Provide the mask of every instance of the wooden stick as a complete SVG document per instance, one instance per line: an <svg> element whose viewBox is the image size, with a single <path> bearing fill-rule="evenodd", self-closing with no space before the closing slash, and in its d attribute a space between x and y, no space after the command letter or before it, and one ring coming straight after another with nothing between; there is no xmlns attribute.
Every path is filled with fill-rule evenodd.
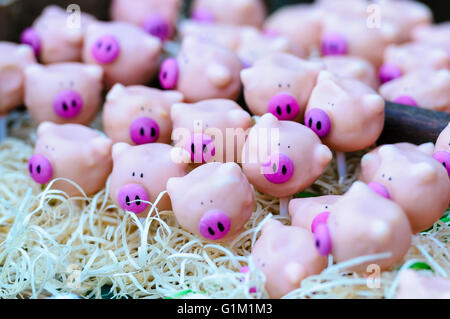
<svg viewBox="0 0 450 319"><path fill-rule="evenodd" d="M7 116L0 116L0 144L7 136Z"/></svg>
<svg viewBox="0 0 450 319"><path fill-rule="evenodd" d="M288 210L288 206L290 199L290 197L283 197L285 198L280 198L280 215L283 217L288 217L289 215Z"/></svg>
<svg viewBox="0 0 450 319"><path fill-rule="evenodd" d="M342 184L347 174L346 155L344 152L336 152L337 160L337 164L339 180L339 184Z"/></svg>

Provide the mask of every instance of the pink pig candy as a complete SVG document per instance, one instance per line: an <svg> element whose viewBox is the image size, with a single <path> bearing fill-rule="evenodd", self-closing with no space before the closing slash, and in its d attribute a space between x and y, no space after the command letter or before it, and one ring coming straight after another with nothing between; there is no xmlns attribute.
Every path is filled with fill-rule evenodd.
<svg viewBox="0 0 450 319"><path fill-rule="evenodd" d="M172 37L176 23L177 22L182 1L178 0L167 0L163 1L157 0L143 0L130 2L129 0L114 0L111 5L110 12L113 21L123 21L131 23L141 27L150 34L157 37L162 41L164 41Z"/></svg>
<svg viewBox="0 0 450 319"><path fill-rule="evenodd" d="M34 154L30 159L28 165L29 172L34 181L40 184L45 184L56 178L65 178L74 182L82 188L86 195L92 195L104 187L108 176L111 172L112 166L111 153L112 141L94 130L79 124L55 124L51 122L42 122L37 129L37 141ZM52 184L52 189L57 189L63 191L69 196L81 196L80 190L66 181L59 180Z"/></svg>
<svg viewBox="0 0 450 319"><path fill-rule="evenodd" d="M254 193L247 179L238 164L232 162L228 163L208 163L196 168L184 177L168 179L167 190L171 199L174 213L177 220L183 228L205 239L213 241L229 241L236 237L242 230L245 224L251 216L254 208Z"/></svg>
<svg viewBox="0 0 450 319"><path fill-rule="evenodd" d="M143 86L133 86L125 87L120 84L116 84L106 96L106 102L103 109L103 124L106 134L115 142L124 142L131 144L138 145L148 143L170 143L171 139L172 126L172 122L170 118L170 111L172 104L183 101L183 95L176 91L163 91Z"/></svg>
<svg viewBox="0 0 450 319"><path fill-rule="evenodd" d="M379 71L379 75L381 83L385 83L401 76L413 70L424 68L441 69L450 69L450 57L447 52L443 49L431 44L421 43L408 43L401 45L391 45L387 47L384 53L384 62Z"/></svg>
<svg viewBox="0 0 450 319"><path fill-rule="evenodd" d="M388 269L397 264L407 252L411 244L411 229L408 219L402 209L396 203L381 196L364 183L356 181L344 195L335 197L326 196L315 198L294 199L289 204L289 212L292 218L292 225L306 228L313 232L318 252L323 255L333 254L334 260L338 263L361 256L390 252L391 256L356 265L349 268L351 270L364 272L369 264L378 264L382 270Z"/></svg>
<svg viewBox="0 0 450 319"><path fill-rule="evenodd" d="M219 24L248 25L260 28L263 24L266 14L266 10L262 0L194 0L191 9L191 18L200 22L205 22L210 23L214 22Z"/></svg>
<svg viewBox="0 0 450 319"><path fill-rule="evenodd" d="M258 191L281 198L280 203L280 211L281 215L287 215L287 200L290 196L307 188L321 175L332 158L332 154L328 147L322 144L317 136L309 129L303 125L292 121L280 121L271 114L265 114L259 120L256 125L251 128L242 152L242 164L243 170L249 180Z"/></svg>
<svg viewBox="0 0 450 319"><path fill-rule="evenodd" d="M264 26L264 30L269 34L273 34L282 35L290 39L295 49L296 56L304 57L308 57L311 52L318 49L320 44L322 25L323 13L315 6L307 4L295 4L293 5L283 6L268 17Z"/></svg>
<svg viewBox="0 0 450 319"><path fill-rule="evenodd" d="M436 142L434 150L433 158L434 158L440 162L446 169L450 178L450 122L445 129L441 132Z"/></svg>
<svg viewBox="0 0 450 319"><path fill-rule="evenodd" d="M318 136L322 138L323 143L327 145L332 149L338 152L351 152L364 149L372 145L377 140L381 133L384 126L384 117L385 103L381 96L376 93L372 88L354 79L340 77L327 71L321 71L318 77L317 83L312 92L306 109L305 120L305 125L311 128Z"/></svg>
<svg viewBox="0 0 450 319"><path fill-rule="evenodd" d="M23 103L24 95L24 69L28 66L37 62L36 61L32 50L29 46L23 45L19 45L8 42L0 42L0 117L5 115L14 108L21 105Z"/></svg>
<svg viewBox="0 0 450 319"><path fill-rule="evenodd" d="M140 28L125 22L99 22L89 26L85 34L83 52L82 56L85 63L95 64L99 65L103 68L105 75L104 81L107 88L111 88L116 83L120 83L124 85L130 85L145 84L151 80L157 72L159 65L159 60L162 49L161 41L156 37L150 35Z"/></svg>
<svg viewBox="0 0 450 319"><path fill-rule="evenodd" d="M81 61L81 54L83 43L83 36L88 26L97 20L89 14L82 13L79 18L70 18L75 13L67 12L58 6L52 5L45 8L42 13L35 21L31 27L24 30L21 36L22 43L29 45L33 48L35 55L39 57L41 62L45 64L62 62ZM76 25L79 21L80 25Z"/></svg>
<svg viewBox="0 0 450 319"><path fill-rule="evenodd" d="M183 93L186 102L196 102L207 99L220 98L224 98L234 100L238 98L240 91L240 84L239 73L242 69L242 65L239 58L235 53L228 49L206 41L203 41L193 37L186 37L182 42L181 48L177 58L169 58L165 60L161 66L159 77L161 84L164 89L174 89Z"/></svg>
<svg viewBox="0 0 450 319"><path fill-rule="evenodd" d="M113 166L110 183L111 189L110 195L113 202L123 209L139 215L139 217L146 217L153 206L145 202L155 203L160 193L166 190L166 184L169 178L185 176L187 165L183 159L188 155L180 149L177 149L169 145L160 143L155 143L132 146L126 143L115 143L112 150ZM171 203L168 195L164 193L157 205L157 209L160 211L171 209Z"/></svg>
<svg viewBox="0 0 450 319"><path fill-rule="evenodd" d="M68 123L89 124L96 116L101 103L102 95L102 82L103 72L100 67L93 65L87 65L76 62L69 62L65 63L58 63L44 66L44 65L35 64L30 66L25 69L25 104L32 118L38 123L45 121L51 121L57 123Z"/></svg>
<svg viewBox="0 0 450 319"><path fill-rule="evenodd" d="M412 37L414 41L427 43L435 45L444 49L450 54L450 44L448 40L450 37L450 22L442 22L444 23L424 25L416 27L412 32Z"/></svg>
<svg viewBox="0 0 450 319"><path fill-rule="evenodd" d="M354 56L334 55L322 57L322 60L325 65L325 69L341 77L345 77L354 79L359 81L369 86L374 89L377 89L379 85L377 75L374 67L370 63L363 59Z"/></svg>
<svg viewBox="0 0 450 319"><path fill-rule="evenodd" d="M385 145L378 148L365 155L361 161L361 169L360 180L367 183L374 182L382 184L387 190L392 200L400 205L410 220L412 230L416 233L428 229L443 215L448 207L450 199L450 182L446 169L437 161L432 158L433 144L429 143L418 146L407 143L401 143L390 145Z"/></svg>
<svg viewBox="0 0 450 319"><path fill-rule="evenodd" d="M397 292L394 298L397 299L450 299L450 279L441 277L426 275L420 272L408 269L404 269L399 275Z"/></svg>
<svg viewBox="0 0 450 319"><path fill-rule="evenodd" d="M384 49L390 44L394 43L398 34L397 29L387 21L383 21L380 27L376 28L371 28L367 27L367 18L363 17L352 17L332 15L328 15L324 22L321 40L321 51L323 56L334 55L350 55L359 57L364 59L371 63L374 67L378 69L382 63Z"/></svg>
<svg viewBox="0 0 450 319"><path fill-rule="evenodd" d="M213 161L225 162L232 161L237 162L241 157L241 153L245 140L247 131L251 126L251 116L245 111L234 101L223 99L213 99L199 102L193 104L179 103L173 105L171 111L171 118L173 122L173 126L172 139L176 145L187 150L190 154L191 162L196 163L203 163Z"/></svg>
<svg viewBox="0 0 450 319"><path fill-rule="evenodd" d="M429 69L420 69L412 71L399 78L386 83L380 87L379 92L386 100L401 104L412 106L419 106L423 108L450 113L450 70L437 70Z"/></svg>
<svg viewBox="0 0 450 319"><path fill-rule="evenodd" d="M270 113L282 120L302 121L306 105L316 82L318 74L323 67L321 63L313 62L301 59L289 54L283 53L273 53L260 59L251 67L241 71L241 77L244 88L244 98L251 112L255 115L262 115L266 113Z"/></svg>
<svg viewBox="0 0 450 319"><path fill-rule="evenodd" d="M255 243L251 253L251 257L255 264L266 275L266 283L265 287L271 298L280 298L292 291L300 287L302 280L311 275L318 274L327 267L327 258L320 255L315 247L314 236L309 232L301 228L292 226L284 226L278 221L271 219L266 222L263 226L261 235Z"/></svg>

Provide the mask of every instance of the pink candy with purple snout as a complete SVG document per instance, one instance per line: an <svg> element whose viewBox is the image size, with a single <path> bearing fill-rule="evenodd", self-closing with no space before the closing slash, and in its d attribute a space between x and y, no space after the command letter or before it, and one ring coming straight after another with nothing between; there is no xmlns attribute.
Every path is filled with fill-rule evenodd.
<svg viewBox="0 0 450 319"><path fill-rule="evenodd" d="M83 106L83 101L81 96L78 92L68 89L70 90L64 90L60 92L55 96L53 104L53 108L56 114L61 117L67 119L73 118L77 116L82 110Z"/></svg>
<svg viewBox="0 0 450 319"><path fill-rule="evenodd" d="M328 212L323 212L318 214L313 220L311 224L311 232L313 232L314 233L316 229L319 224L326 223L329 217L330 213L330 212L326 211Z"/></svg>
<svg viewBox="0 0 450 319"><path fill-rule="evenodd" d="M376 182L372 182L367 185L370 187L370 188L380 195L388 199L390 199L390 195L388 190L383 184Z"/></svg>
<svg viewBox="0 0 450 319"><path fill-rule="evenodd" d="M162 41L166 41L167 40L171 37L172 33L172 27L168 20L163 17L163 16L156 14L150 16L144 21L143 25L143 29L147 31L150 34L157 37Z"/></svg>
<svg viewBox="0 0 450 319"><path fill-rule="evenodd" d="M398 78L402 76L403 74L400 68L393 64L385 64L380 67L378 75L381 83L382 84Z"/></svg>
<svg viewBox="0 0 450 319"><path fill-rule="evenodd" d="M118 202L121 207L125 210L138 214L142 212L147 208L148 204L142 201L149 201L149 196L145 189L141 186L137 184L127 184L120 189L118 193Z"/></svg>
<svg viewBox="0 0 450 319"><path fill-rule="evenodd" d="M21 43L26 44L31 46L33 50L35 55L38 56L40 52L41 46L41 41L39 36L35 29L34 29L30 27L24 30L21 35Z"/></svg>
<svg viewBox="0 0 450 319"><path fill-rule="evenodd" d="M293 162L287 155L280 153L273 154L262 164L265 178L270 182L276 184L281 184L286 182L290 180L293 175L295 167Z"/></svg>
<svg viewBox="0 0 450 319"><path fill-rule="evenodd" d="M348 45L347 41L343 35L336 33L329 33L325 35L324 34L321 45L321 51L323 56L332 55L346 55L348 52Z"/></svg>
<svg viewBox="0 0 450 319"><path fill-rule="evenodd" d="M211 159L215 154L215 147L214 140L209 136L205 134L199 133L195 133L191 135L191 137L186 143L185 148L191 155L191 161L194 163L205 163Z"/></svg>
<svg viewBox="0 0 450 319"><path fill-rule="evenodd" d="M446 169L449 176L450 178L450 152L444 151L439 151L435 153L434 152L433 158L440 162Z"/></svg>
<svg viewBox="0 0 450 319"><path fill-rule="evenodd" d="M331 253L332 247L331 238L330 234L329 229L326 223L320 223L316 228L314 234L315 244L318 251L320 255L325 256L329 255Z"/></svg>
<svg viewBox="0 0 450 319"><path fill-rule="evenodd" d="M215 211L210 211L205 213L205 214L201 219L199 223L199 231L201 235L207 239L212 240L217 240L221 239L227 235L231 227L231 222L229 217L223 212L214 210Z"/></svg>
<svg viewBox="0 0 450 319"><path fill-rule="evenodd" d="M159 80L161 84L161 86L165 89L172 89L176 87L178 79L179 70L177 61L173 58L168 58L162 63L161 68L159 75Z"/></svg>
<svg viewBox="0 0 450 319"><path fill-rule="evenodd" d="M281 93L274 96L269 102L268 111L274 115L280 120L294 120L297 116L300 110L297 100L291 95L286 93Z"/></svg>
<svg viewBox="0 0 450 319"><path fill-rule="evenodd" d="M30 159L28 163L28 169L30 174L34 181L40 184L44 184L50 181L52 177L53 173L52 165L48 159L44 156L40 154L34 154Z"/></svg>
<svg viewBox="0 0 450 319"><path fill-rule="evenodd" d="M398 97L392 102L399 104L415 107L419 106L418 105L418 104L412 97L405 95L403 95Z"/></svg>
<svg viewBox="0 0 450 319"><path fill-rule="evenodd" d="M159 138L160 130L157 122L152 119L148 117L140 117L133 121L130 127L130 136L132 141L137 145L156 142Z"/></svg>
<svg viewBox="0 0 450 319"><path fill-rule="evenodd" d="M112 62L116 60L119 55L120 51L120 46L119 42L115 36L111 35L104 35L97 39L91 47L91 51L92 55L97 62L103 64L107 64Z"/></svg>
<svg viewBox="0 0 450 319"><path fill-rule="evenodd" d="M321 138L327 136L330 131L331 127L331 121L329 117L326 112L321 109L315 108L307 112L305 118L305 125L311 129Z"/></svg>

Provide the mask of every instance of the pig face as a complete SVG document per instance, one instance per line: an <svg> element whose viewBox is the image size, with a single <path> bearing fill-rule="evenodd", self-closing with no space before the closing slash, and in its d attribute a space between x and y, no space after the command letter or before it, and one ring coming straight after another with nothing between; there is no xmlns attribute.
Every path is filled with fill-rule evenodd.
<svg viewBox="0 0 450 319"><path fill-rule="evenodd" d="M424 146L416 147L412 145L398 144L393 144L380 147L369 153L362 158L360 179L366 183L373 182L382 184L387 190L391 199L400 205L407 215L410 221L413 231L417 232L425 230L432 226L445 212L449 204L450 198L450 182L446 169L437 161L431 157L432 151L432 146L430 153L429 147Z"/></svg>
<svg viewBox="0 0 450 319"><path fill-rule="evenodd" d="M172 104L182 101L183 95L176 91L163 91L143 86L133 86L125 87L120 84L116 84L107 95L103 111L103 124L106 134L115 142L123 142L136 145L151 143L170 143L172 128L172 122L170 118L170 111Z"/></svg>
<svg viewBox="0 0 450 319"><path fill-rule="evenodd" d="M251 125L251 116L245 111L234 101L222 99L214 99L190 104L182 103L174 104L171 111L171 118L173 122L173 129L172 138L176 145L186 149L190 154L192 163L202 163L215 161L224 162L233 161L235 162L241 158L241 151L244 144L247 132Z"/></svg>
<svg viewBox="0 0 450 319"><path fill-rule="evenodd" d="M446 128L442 131L437 140L436 143L434 151L433 158L434 158L440 162L446 169L448 173L448 174L450 178L450 124L448 124Z"/></svg>
<svg viewBox="0 0 450 319"><path fill-rule="evenodd" d="M264 21L266 13L265 7L263 1L259 0L217 0L213 1L205 0L195 0L192 5L191 18L203 22L213 22L221 24L248 25L260 28Z"/></svg>
<svg viewBox="0 0 450 319"><path fill-rule="evenodd" d="M27 44L33 48L35 55L39 57L41 62L45 64L53 63L77 61L81 61L81 52L83 44L83 35L87 27L95 21L94 17L85 13L81 13L79 17L79 26L75 25L78 21L75 17L72 20L71 17L75 13L68 13L60 7L51 5L45 8L40 17L38 17L31 27L24 30L21 36L21 40L23 44ZM74 25L69 24L71 20Z"/></svg>
<svg viewBox="0 0 450 319"><path fill-rule="evenodd" d="M89 26L85 34L83 52L83 60L85 63L96 64L102 67L105 74L104 81L107 88L111 88L116 83L120 83L124 85L132 85L145 84L151 80L157 71L162 48L161 41L157 38L150 35L138 27L124 22L103 22L93 24Z"/></svg>
<svg viewBox="0 0 450 319"><path fill-rule="evenodd" d="M404 74L416 69L424 68L441 69L450 69L450 57L445 50L432 44L420 43L407 43L409 44L397 45L391 45L386 48L384 55L384 63L379 71L380 82L383 83L390 81L399 77Z"/></svg>
<svg viewBox="0 0 450 319"><path fill-rule="evenodd" d="M388 22L384 20L380 28L369 28L367 25L367 18L363 17L352 17L332 15L328 15L324 22L323 31L321 41L321 51L323 56L334 55L350 55L359 57L368 61L378 69L382 62L384 48L388 45L394 43L398 33L396 28Z"/></svg>
<svg viewBox="0 0 450 319"><path fill-rule="evenodd" d="M178 18L178 13L182 3L180 0L169 0L165 1L149 0L134 1L132 2L124 0L114 0L111 5L111 16L113 20L129 22L141 27L150 34L157 37L162 41L169 39L173 35L174 27Z"/></svg>
<svg viewBox="0 0 450 319"><path fill-rule="evenodd" d="M121 208L139 215L139 217L146 217L152 206L142 201L154 203L162 191L166 191L166 184L170 177L180 177L185 175L187 165L180 161L176 160L176 149L169 145L160 143L156 143L134 146L124 143L115 143L112 150L113 164L113 169L110 180L111 192L111 198ZM169 197L165 194L158 203L157 207L160 211L170 209L171 205Z"/></svg>
<svg viewBox="0 0 450 319"><path fill-rule="evenodd" d="M310 129L298 123L290 121L280 121L271 114L266 114L260 118L256 125L251 128L242 152L242 167L250 182L260 191L281 198L290 196L309 187L322 173L332 158L331 152Z"/></svg>
<svg viewBox="0 0 450 319"><path fill-rule="evenodd" d="M236 54L226 48L218 46L214 44L191 37L188 37L183 40L181 49L176 59L170 58L163 62L159 75L159 79L163 88L168 89L175 89L183 93L187 102L197 102L205 99L222 98L236 100L240 92L240 84L239 73L242 67L241 61Z"/></svg>
<svg viewBox="0 0 450 319"><path fill-rule="evenodd" d="M112 169L111 151L112 141L90 128L77 124L64 124L60 125L49 122L44 122L39 125L37 132L37 141L34 154L30 159L28 165L29 172L34 181L40 184L45 184L56 178L66 178L78 184L88 196L95 193L104 187L106 180ZM80 196L81 194L78 189L67 181L58 180L52 186L53 189L57 189L63 191L70 196Z"/></svg>
<svg viewBox="0 0 450 319"><path fill-rule="evenodd" d="M15 107L19 106L23 103L24 87L24 70L26 66L36 63L32 49L28 46L24 45L18 45L7 42L0 42L0 116L3 116Z"/></svg>
<svg viewBox="0 0 450 319"><path fill-rule="evenodd" d="M72 63L61 63L44 66L36 64L30 66L25 69L25 104L32 117L36 122L51 121L57 123L68 123L89 124L95 117L101 104L102 80L103 73L102 69L94 65L88 65L74 62Z"/></svg>
<svg viewBox="0 0 450 319"><path fill-rule="evenodd" d="M340 152L351 152L364 149L375 143L381 133L384 126L385 108L385 103L381 96L368 86L356 80L341 77L334 75L327 71L322 71L319 76L317 83L310 97L305 116L305 125L311 128L318 136L322 138L323 143L329 146L330 148Z"/></svg>
<svg viewBox="0 0 450 319"><path fill-rule="evenodd" d="M274 53L259 60L250 68L241 71L241 77L244 87L244 96L246 103L253 114L258 115L262 115L269 112L281 120L286 120L299 121L303 119L304 110L313 88L322 65L318 63L306 61L285 53Z"/></svg>
<svg viewBox="0 0 450 319"><path fill-rule="evenodd" d="M309 56L309 53L319 48L322 25L322 12L314 6L307 4L297 4L293 5L284 6L277 10L271 15L267 19L264 26L264 30L270 34L276 34L284 36L291 41L295 54L305 58ZM308 30L308 32L298 32L298 30Z"/></svg>
<svg viewBox="0 0 450 319"><path fill-rule="evenodd" d="M198 167L182 178L171 178L167 183L167 189L171 199L174 213L177 220L183 228L205 239L215 241L227 241L232 239L240 233L253 212L254 206L254 193L247 179L238 164L230 162L231 163L208 163Z"/></svg>
<svg viewBox="0 0 450 319"><path fill-rule="evenodd" d="M298 227L290 226L285 226L275 220L269 220L263 226L261 235L254 245L251 255L252 260L256 265L266 275L266 285L265 287L271 298L280 298L290 292L300 287L302 280L311 275L318 274L327 267L327 259L319 254L315 247L314 236L308 231Z"/></svg>
<svg viewBox="0 0 450 319"><path fill-rule="evenodd" d="M412 106L418 106L437 111L450 112L450 70L417 69L409 72L402 77L386 83L380 87L379 92L386 100L401 104Z"/></svg>
<svg viewBox="0 0 450 319"><path fill-rule="evenodd" d="M447 278L427 275L411 269L404 269L399 275L397 293L396 291L395 299L450 299L450 280Z"/></svg>
<svg viewBox="0 0 450 319"><path fill-rule="evenodd" d="M239 46L236 52L242 61L244 67L249 67L255 63L259 59L272 53L295 53L294 47L288 38L281 36L274 36L265 34L254 28L249 27L247 28L242 28L240 35L240 39Z"/></svg>
<svg viewBox="0 0 450 319"><path fill-rule="evenodd" d="M369 262L351 267L355 271L365 271L368 264L375 263L382 269L388 269L400 261L409 249L411 242L411 230L409 222L404 212L396 203L381 196L370 187L361 182L355 182L347 193L334 199L329 197L312 199L295 199L290 205L290 214L293 218L293 226L306 226L313 232L318 252L322 255L332 254L337 263L364 255L391 252L391 257ZM326 210L322 210L324 206L328 206ZM312 222L310 217L315 216Z"/></svg>

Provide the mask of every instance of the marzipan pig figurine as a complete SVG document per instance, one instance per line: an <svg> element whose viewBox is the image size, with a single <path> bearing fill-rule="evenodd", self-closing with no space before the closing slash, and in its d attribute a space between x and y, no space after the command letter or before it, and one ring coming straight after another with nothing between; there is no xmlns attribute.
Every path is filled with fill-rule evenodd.
<svg viewBox="0 0 450 319"><path fill-rule="evenodd" d="M446 169L450 178L450 124L448 124L446 128L441 132L436 142L433 157L434 158L440 162Z"/></svg>

